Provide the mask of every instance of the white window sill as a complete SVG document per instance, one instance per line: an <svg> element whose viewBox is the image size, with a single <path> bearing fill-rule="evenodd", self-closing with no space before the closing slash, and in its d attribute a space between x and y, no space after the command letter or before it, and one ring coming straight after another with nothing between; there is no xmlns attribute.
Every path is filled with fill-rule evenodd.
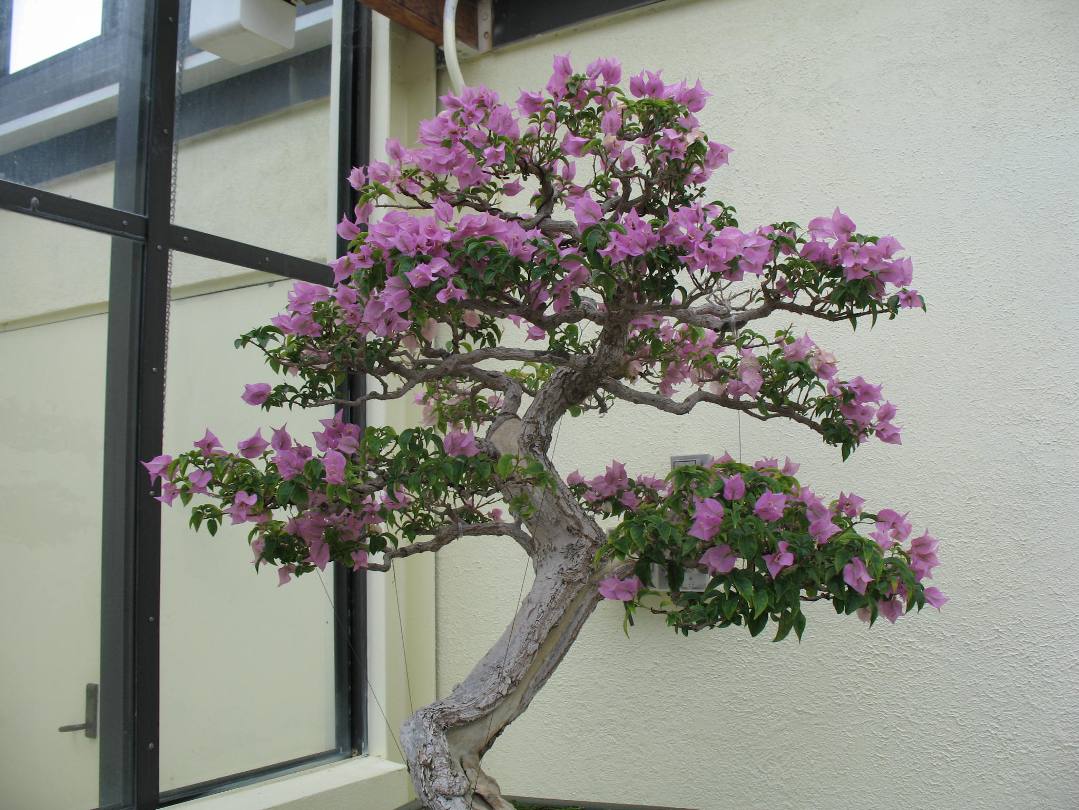
<svg viewBox="0 0 1079 810"><path fill-rule="evenodd" d="M396 810L411 800L408 775L404 765L377 757L361 756L296 773L265 782L228 791L183 803L177 807L195 810L336 810L361 807L365 810Z"/></svg>

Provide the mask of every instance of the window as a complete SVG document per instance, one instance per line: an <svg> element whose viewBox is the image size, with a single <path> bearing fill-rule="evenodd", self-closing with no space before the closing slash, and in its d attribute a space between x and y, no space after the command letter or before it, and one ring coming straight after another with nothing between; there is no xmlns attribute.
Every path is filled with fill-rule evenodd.
<svg viewBox="0 0 1079 810"><path fill-rule="evenodd" d="M364 580L362 574L327 572L326 594L315 578L287 594L243 567L244 547L188 533L179 513L162 515L139 462L190 441L209 422L233 431L259 416L221 389L249 372L252 359L230 351L232 336L281 306L291 277L328 283L335 211L351 207L345 183L335 204L325 197L326 183L365 160L370 16L352 1L338 0L341 26L334 30L330 0L297 9L297 47L280 57L237 67L185 43L186 0L70 0L85 16L57 0L0 0L0 238L5 299L0 304L0 356L10 373L0 396L1 451L9 463L4 490L19 498L0 538L0 552L30 574L0 596L6 615L25 617L4 629L2 640L18 664L0 671L0 690L13 698L0 711L0 738L14 755L0 761L0 783L12 805L59 810L159 807L313 763L350 756L364 749L364 647ZM278 707L283 682L307 684L305 714L288 721L299 732L277 741L258 726ZM274 628L286 620L306 623L303 656L251 688L276 657ZM295 204L265 204L258 190L260 172L280 172ZM330 71L340 72L340 103L330 106ZM341 37L341 64L330 63L332 36ZM329 152L329 127L340 135L338 153ZM286 172L297 161L307 169L300 181Z"/></svg>
<svg viewBox="0 0 1079 810"><path fill-rule="evenodd" d="M102 31L102 0L19 0L14 0L11 13L10 51L7 69L9 73L14 73L98 36Z"/></svg>

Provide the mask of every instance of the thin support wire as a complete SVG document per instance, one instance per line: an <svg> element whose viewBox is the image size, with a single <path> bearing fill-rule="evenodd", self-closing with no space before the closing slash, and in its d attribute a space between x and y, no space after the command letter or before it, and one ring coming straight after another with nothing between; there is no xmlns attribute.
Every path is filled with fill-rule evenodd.
<svg viewBox="0 0 1079 810"><path fill-rule="evenodd" d="M412 695L412 690L409 672L401 606L397 581L396 570L393 565L394 560L390 560L390 565L396 604L403 663L405 673L410 715L415 713Z"/></svg>
<svg viewBox="0 0 1079 810"><path fill-rule="evenodd" d="M345 631L344 635L351 651L355 662L359 664L359 656L352 643L347 629L337 613L333 600L327 588L321 572L316 569L322 588L331 608L331 612L341 629ZM390 735L403 761L407 764L407 758L382 706L369 681L367 688L376 705Z"/></svg>

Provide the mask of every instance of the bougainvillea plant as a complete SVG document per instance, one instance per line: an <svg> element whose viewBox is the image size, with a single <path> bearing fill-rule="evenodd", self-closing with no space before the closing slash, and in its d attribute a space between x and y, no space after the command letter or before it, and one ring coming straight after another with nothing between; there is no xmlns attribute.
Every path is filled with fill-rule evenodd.
<svg viewBox="0 0 1079 810"><path fill-rule="evenodd" d="M423 426L401 431L348 424L339 410L307 444L280 427L225 448L208 429L192 450L146 463L165 503L192 503L191 524L215 532L224 521L249 525L256 565L275 567L282 583L330 564L387 572L395 559L439 550L462 536L505 536L530 556L536 578L511 625L461 685L407 720L400 736L418 796L431 809L510 808L479 760L554 671L601 597L621 601L631 622L634 611L653 611L680 633L736 625L756 636L772 625L776 641L806 628L805 602L821 600L871 623L947 601L927 580L937 562L937 539L914 533L905 513L869 507L853 493L827 500L796 479L797 464L768 459L745 465L727 455L659 477L629 475L617 460L594 478L556 472L548 454L559 419L630 404L682 415L700 405L732 409L751 419L793 419L847 456L868 439L900 444L895 406L884 400L880 386L840 372L835 356L789 325L763 329L764 319L886 320L925 303L911 284L912 266L896 239L862 234L839 209L802 227L789 222L744 229L728 204L707 200L706 183L731 151L703 133L696 116L709 96L698 83L667 83L657 72L635 75L623 90L618 62L600 59L578 73L560 56L544 92L524 92L512 106L482 87L443 97L443 112L421 125L415 149L388 142L389 161L355 169L348 180L359 194L355 214L337 227L350 249L333 263L333 288L297 282L284 312L236 341L261 351L281 382L246 384L242 399L260 408L348 406L412 396L423 408ZM378 381L374 389L354 402L340 396L346 377L359 373ZM682 589L687 570L704 575L704 589Z"/></svg>

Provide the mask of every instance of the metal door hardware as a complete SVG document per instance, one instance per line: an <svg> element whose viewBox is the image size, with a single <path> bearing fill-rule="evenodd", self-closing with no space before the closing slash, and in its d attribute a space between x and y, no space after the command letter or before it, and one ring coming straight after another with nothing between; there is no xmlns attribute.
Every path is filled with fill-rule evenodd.
<svg viewBox="0 0 1079 810"><path fill-rule="evenodd" d="M96 739L98 728L98 694L99 686L95 683L87 683L85 693L85 722L79 724L65 725L58 728L59 732L69 732L84 731L87 738Z"/></svg>

